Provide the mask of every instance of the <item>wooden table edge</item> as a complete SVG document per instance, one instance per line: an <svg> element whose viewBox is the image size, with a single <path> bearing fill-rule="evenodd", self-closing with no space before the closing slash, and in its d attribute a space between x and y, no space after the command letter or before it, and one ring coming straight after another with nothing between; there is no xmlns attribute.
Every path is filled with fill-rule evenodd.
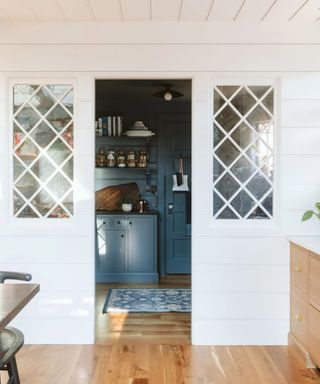
<svg viewBox="0 0 320 384"><path fill-rule="evenodd" d="M33 287L30 291L14 310L11 312L5 317L4 317L0 323L0 331L8 325L16 316L32 299L40 290L40 284L24 284L23 285L28 286L32 286Z"/></svg>

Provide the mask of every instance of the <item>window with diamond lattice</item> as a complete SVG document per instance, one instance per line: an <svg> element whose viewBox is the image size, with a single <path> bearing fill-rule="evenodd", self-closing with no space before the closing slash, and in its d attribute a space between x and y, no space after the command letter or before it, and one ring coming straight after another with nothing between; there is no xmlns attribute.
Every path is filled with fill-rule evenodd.
<svg viewBox="0 0 320 384"><path fill-rule="evenodd" d="M215 86L214 92L213 156L213 215L215 219L270 219L273 215L273 164L274 160L273 151L274 117L274 90L272 86L237 86Z"/></svg>
<svg viewBox="0 0 320 384"><path fill-rule="evenodd" d="M13 88L13 107L12 114L13 136L13 209L15 217L24 218L67 218L73 216L73 107L74 101L73 86L61 84L40 85L16 84Z"/></svg>

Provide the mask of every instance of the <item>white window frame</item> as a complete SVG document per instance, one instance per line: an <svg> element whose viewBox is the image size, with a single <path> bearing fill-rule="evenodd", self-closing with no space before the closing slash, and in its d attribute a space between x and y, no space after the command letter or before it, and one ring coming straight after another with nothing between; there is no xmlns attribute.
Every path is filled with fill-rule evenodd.
<svg viewBox="0 0 320 384"><path fill-rule="evenodd" d="M246 74L237 77L229 77L211 78L209 82L208 108L209 124L209 141L207 150L210 155L210 195L209 221L212 229L237 229L241 230L247 228L251 230L256 228L269 229L274 229L279 226L280 215L279 208L279 200L280 192L279 183L280 175L279 146L280 135L278 103L279 97L279 92L280 88L278 79L265 77L261 78L252 77ZM261 219L249 219L245 218L231 219L218 219L214 218L213 209L213 163L214 157L213 153L214 125L214 88L220 86L233 86L231 85L246 86L268 86L273 87L274 93L274 114L273 157L274 168L273 181L273 214L271 218ZM241 190L243 186L241 182Z"/></svg>
<svg viewBox="0 0 320 384"><path fill-rule="evenodd" d="M9 225L16 229L22 226L23 228L27 222L30 228L39 228L42 232L46 227L63 229L71 227L75 229L77 225L77 210L76 197L77 193L76 189L77 181L77 173L76 164L77 152L76 148L77 144L77 137L76 128L78 124L78 110L77 105L78 97L77 82L75 78L65 77L67 78L55 77L54 76L49 78L45 77L33 77L27 78L23 77L19 78L8 78L8 121L9 131L7 144L8 144L9 171L8 196L9 203L8 212ZM73 128L73 139L74 143L73 152L73 208L73 215L67 218L47 218L49 217L24 218L16 217L14 213L14 205L13 192L14 178L13 155L14 152L12 139L14 130L13 111L13 89L16 84L45 85L51 85L64 84L72 86L74 95Z"/></svg>

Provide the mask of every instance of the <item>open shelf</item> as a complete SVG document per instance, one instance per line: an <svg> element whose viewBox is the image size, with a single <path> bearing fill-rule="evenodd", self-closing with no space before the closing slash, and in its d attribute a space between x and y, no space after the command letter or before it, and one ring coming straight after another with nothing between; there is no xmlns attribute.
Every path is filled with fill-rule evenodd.
<svg viewBox="0 0 320 384"><path fill-rule="evenodd" d="M141 168L137 167L131 167L133 168L129 167L95 167L95 169L102 169L119 170L140 170L145 171L149 169L148 167L143 167L145 168L139 167Z"/></svg>

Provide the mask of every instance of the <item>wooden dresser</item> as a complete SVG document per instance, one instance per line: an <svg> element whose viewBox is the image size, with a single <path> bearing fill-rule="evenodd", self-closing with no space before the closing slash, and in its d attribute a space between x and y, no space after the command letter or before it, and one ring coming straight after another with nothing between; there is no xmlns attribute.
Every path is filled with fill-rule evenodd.
<svg viewBox="0 0 320 384"><path fill-rule="evenodd" d="M297 347L305 355L307 367L311 368L320 367L320 248L319 253L315 253L311 250L295 243L291 241L290 246L290 273L291 281L290 298L291 302L289 344Z"/></svg>

